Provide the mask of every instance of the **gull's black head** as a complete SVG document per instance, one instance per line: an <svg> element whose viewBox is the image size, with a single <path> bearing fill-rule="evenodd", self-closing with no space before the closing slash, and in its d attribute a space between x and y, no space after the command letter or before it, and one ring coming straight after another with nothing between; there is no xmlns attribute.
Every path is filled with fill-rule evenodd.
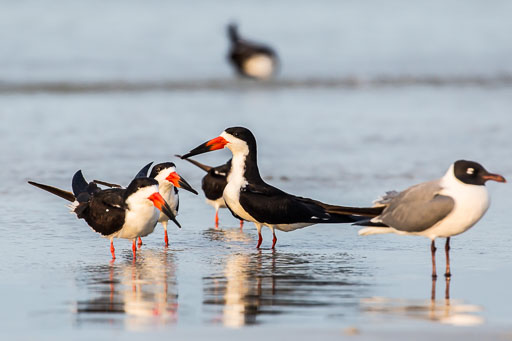
<svg viewBox="0 0 512 341"><path fill-rule="evenodd" d="M454 163L453 167L454 171L454 175L457 179L466 184L477 185L485 185L486 181L491 180L499 182L506 182L505 178L498 174L489 173L483 166L476 162L472 161L463 160L459 160Z"/></svg>
<svg viewBox="0 0 512 341"><path fill-rule="evenodd" d="M168 169L172 169L173 172L175 168L175 164L172 162L163 162L165 163L160 163L154 166L152 169L149 177L155 179L159 173L160 174L163 171Z"/></svg>

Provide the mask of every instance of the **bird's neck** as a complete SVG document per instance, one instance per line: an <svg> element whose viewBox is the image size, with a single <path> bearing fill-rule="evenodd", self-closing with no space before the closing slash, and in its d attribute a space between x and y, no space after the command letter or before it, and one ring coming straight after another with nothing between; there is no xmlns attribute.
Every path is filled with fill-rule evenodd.
<svg viewBox="0 0 512 341"><path fill-rule="evenodd" d="M234 153L231 164L231 169L228 178L228 182L233 179L244 179L248 182L255 183L262 181L259 171L257 163L257 156L255 150L246 150L248 151Z"/></svg>

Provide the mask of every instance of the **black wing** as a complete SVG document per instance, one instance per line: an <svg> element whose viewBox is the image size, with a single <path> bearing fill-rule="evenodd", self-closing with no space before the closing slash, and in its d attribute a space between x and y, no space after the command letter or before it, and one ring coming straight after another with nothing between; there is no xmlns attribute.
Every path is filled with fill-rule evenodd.
<svg viewBox="0 0 512 341"><path fill-rule="evenodd" d="M354 222L359 219L350 215L331 214L327 212L320 202L310 199L293 196L269 185L257 185L249 184L240 192L240 203L251 216L262 223L273 224L312 223L335 223Z"/></svg>
<svg viewBox="0 0 512 341"><path fill-rule="evenodd" d="M115 188L101 191L93 194L88 202L80 204L75 211L78 217L84 219L91 227L95 231L105 236L107 236L120 230L124 224L125 216L125 204L123 197L124 189L119 189Z"/></svg>
<svg viewBox="0 0 512 341"><path fill-rule="evenodd" d="M231 168L231 159L226 164L219 166L211 168L202 180L202 189L205 194L206 198L210 200L216 200L222 197L224 189L227 184L227 176Z"/></svg>

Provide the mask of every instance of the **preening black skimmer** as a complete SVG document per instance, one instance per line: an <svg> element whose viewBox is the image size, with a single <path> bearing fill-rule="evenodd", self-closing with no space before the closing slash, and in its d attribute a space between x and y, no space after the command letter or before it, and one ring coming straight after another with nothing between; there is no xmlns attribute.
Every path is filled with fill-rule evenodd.
<svg viewBox="0 0 512 341"><path fill-rule="evenodd" d="M277 240L274 229L287 232L318 223L347 223L359 221L362 216L373 217L381 213L382 208L368 208L346 207L326 204L318 201L288 194L264 182L258 170L256 141L254 136L248 129L241 127L233 127L225 130L220 136L200 145L181 158L185 159L191 156L228 147L233 155L231 166L223 196L227 206L234 216L240 219L254 222L257 228L259 238L257 247L259 248L262 242L261 231L261 226L267 226L273 231L273 241L272 248L274 248Z"/></svg>
<svg viewBox="0 0 512 341"><path fill-rule="evenodd" d="M215 227L218 227L219 223L218 212L219 208L227 208L223 196L223 192L227 182L227 176L231 168L231 158L229 161L222 165L215 167L208 166L192 159L184 159L208 173L202 178L202 189L206 198L206 202L215 208ZM243 220L240 220L240 228L243 228ZM181 158L181 154L176 156Z"/></svg>
<svg viewBox="0 0 512 341"><path fill-rule="evenodd" d="M259 43L251 42L240 37L237 26L234 24L230 24L227 29L229 39L231 44L228 56L230 62L240 76L256 79L265 79L269 78L276 73L277 70L278 60L276 52L269 46Z"/></svg>
<svg viewBox="0 0 512 341"><path fill-rule="evenodd" d="M84 219L93 230L105 237L110 239L112 258L115 259L115 250L113 244L113 238L120 238L131 239L133 243L132 247L134 259L136 255L136 239L152 233L158 221L161 210L180 227L169 205L158 191L158 180L144 177L135 178L126 189L116 188L102 190L93 182L87 183L80 170L75 173L72 182L73 193L54 187L30 181L28 183L72 202L70 206L72 212L76 214L79 219Z"/></svg>
<svg viewBox="0 0 512 341"><path fill-rule="evenodd" d="M168 203L174 215L177 216L179 208L179 197L178 188L181 188L191 192L197 195L199 193L193 189L186 180L177 173L176 170L175 164L171 162L165 162L154 165L151 171L149 177L158 181L159 187L159 192L167 203ZM168 238L167 227L169 218L162 211L157 222L160 222L164 228L164 242L167 247L169 243ZM151 162L139 171L136 177L146 177L149 169L152 163ZM112 184L104 181L94 180L95 183L111 187L120 188L121 186L116 184ZM140 236L139 238L139 247L142 243Z"/></svg>
<svg viewBox="0 0 512 341"><path fill-rule="evenodd" d="M369 226L358 231L360 235L365 235L385 233L394 233L404 235L416 235L428 237L431 241L432 269L432 276L436 278L435 250L435 238L446 238L445 250L446 256L446 277L451 276L449 255L450 245L450 237L463 233L477 223L487 210L490 203L490 199L485 183L489 180L500 182L507 182L503 176L490 173L477 162L462 160L458 160L451 165L445 175L439 179L418 184L400 192L388 192L387 195L375 202L377 206L384 208L382 214L369 220L355 223L356 225Z"/></svg>

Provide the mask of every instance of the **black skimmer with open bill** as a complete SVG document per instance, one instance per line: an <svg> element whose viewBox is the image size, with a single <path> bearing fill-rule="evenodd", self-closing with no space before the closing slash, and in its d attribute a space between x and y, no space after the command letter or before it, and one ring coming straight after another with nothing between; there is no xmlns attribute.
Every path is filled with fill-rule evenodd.
<svg viewBox="0 0 512 341"><path fill-rule="evenodd" d="M191 187L187 181L176 172L175 164L171 162L165 162L154 165L151 171L149 177L158 181L159 187L159 192L167 203L168 203L174 215L177 216L179 208L179 199L178 188L181 188L191 192L197 195L199 193ZM160 222L164 228L164 238L165 246L168 246L169 242L168 239L167 226L169 218L161 211L158 222ZM140 170L136 177L146 177L152 162L151 162ZM98 180L94 180L93 182L110 187L121 188L120 185L110 183ZM142 243L140 236L139 238L139 247Z"/></svg>
<svg viewBox="0 0 512 341"><path fill-rule="evenodd" d="M207 203L215 208L215 227L218 227L219 223L218 212L219 208L227 208L223 196L223 192L227 182L227 176L231 168L231 158L229 161L222 165L215 167L208 166L192 159L184 159L208 173L202 178L202 189L205 195ZM240 228L243 228L243 220L240 220ZM181 154L176 156L181 158Z"/></svg>
<svg viewBox="0 0 512 341"><path fill-rule="evenodd" d="M73 193L54 187L30 181L28 183L72 202L70 206L72 212L76 214L79 219L84 219L93 230L105 237L110 239L112 258L115 259L115 250L113 244L113 238L120 238L131 239L133 243L132 247L134 259L136 255L136 239L152 233L158 221L161 210L180 227L169 205L158 191L158 180L144 177L135 178L126 189L116 188L102 190L93 182L87 183L80 170L75 173L72 182Z"/></svg>
<svg viewBox="0 0 512 341"><path fill-rule="evenodd" d="M432 276L436 278L435 251L435 238L446 238L445 250L446 256L446 277L451 276L449 255L450 245L450 237L463 233L477 223L487 210L490 203L490 199L485 183L489 180L500 182L506 182L505 178L501 175L489 173L483 166L476 162L463 160L458 160L451 165L445 175L439 179L418 184L400 192L389 192L374 203L384 209L380 215L369 220L354 223L358 225L369 226L358 231L360 235L365 235L385 233L394 233L404 235L416 235L428 237L431 241L432 269Z"/></svg>
<svg viewBox="0 0 512 341"><path fill-rule="evenodd" d="M227 30L229 39L231 44L228 56L230 62L240 76L256 79L267 79L274 75L277 70L278 60L276 52L270 47L263 44L248 41L240 37L237 26L234 24L229 24Z"/></svg>
<svg viewBox="0 0 512 341"><path fill-rule="evenodd" d="M274 248L277 240L274 229L288 232L311 225L321 223L351 223L361 220L362 216L373 217L381 213L382 208L368 208L346 207L326 204L318 201L288 194L264 182L258 170L256 140L252 133L248 129L241 127L233 127L225 130L220 136L200 145L181 158L185 159L191 156L227 147L233 154L230 171L227 178L227 184L222 195L228 208L236 218L254 222L257 228L259 238L257 248L261 245L262 240L261 233L261 226L267 226L273 231L273 241L272 248Z"/></svg>

